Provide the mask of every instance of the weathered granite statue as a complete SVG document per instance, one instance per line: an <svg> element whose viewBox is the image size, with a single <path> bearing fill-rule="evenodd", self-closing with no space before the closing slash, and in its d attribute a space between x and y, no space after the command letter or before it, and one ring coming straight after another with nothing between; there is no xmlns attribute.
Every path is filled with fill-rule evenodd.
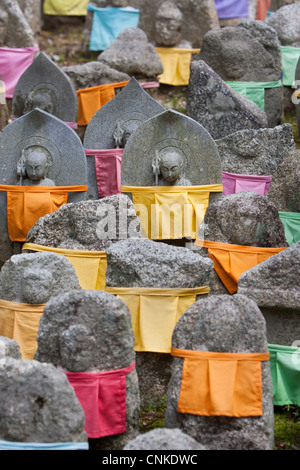
<svg viewBox="0 0 300 470"><path fill-rule="evenodd" d="M89 421L87 415L86 430L89 438L91 438L90 449L98 449L121 450L128 441L136 437L139 427L139 391L137 374L134 366L135 354L133 347L134 337L131 325L131 315L124 302L113 295L100 291L77 290L64 295L59 295L47 303L41 320L37 339L38 348L34 358L39 361L51 363L63 372L71 373L70 382L72 382L72 373L84 373L86 381L88 374L93 381L93 375L103 372L105 381L105 372L112 372L130 368L125 376L119 377L118 385L114 385L111 391L116 392L115 386L119 392L115 400L108 398L107 392L103 390L106 400L111 400L107 406L101 402L102 395L100 393L100 403L97 395L96 405L106 407L105 412L119 412L117 427L120 431L116 433L116 423L102 420L99 427ZM123 413L125 423L122 422L122 410L126 404L126 419ZM91 393L88 407L94 405L93 393ZM126 388L126 398L122 402L122 395L125 391L121 386L121 382ZM113 397L114 393L108 392ZM126 421L126 429L123 428ZM96 415L99 410L95 409ZM112 386L108 383L106 387Z"/></svg>
<svg viewBox="0 0 300 470"><path fill-rule="evenodd" d="M175 147L167 147L156 153L156 154L153 160L153 172L155 176L155 184L158 185L167 186L171 185L178 186L191 186L192 184L189 180L184 177L185 171L185 156L183 152L179 149Z"/></svg>
<svg viewBox="0 0 300 470"><path fill-rule="evenodd" d="M3 336L0 336L0 361L2 360L6 360L7 358L11 358L19 360L23 359L22 358L20 350L18 343L14 340Z"/></svg>
<svg viewBox="0 0 300 470"><path fill-rule="evenodd" d="M3 47L14 48L33 47L36 43L33 32L21 9L17 0L2 0L0 10L0 46Z"/></svg>
<svg viewBox="0 0 300 470"><path fill-rule="evenodd" d="M175 47L179 45L182 37L182 26L183 16L181 10L177 7L175 3L171 1L163 1L159 6L156 12L155 19L155 33L154 37L157 46L170 47Z"/></svg>
<svg viewBox="0 0 300 470"><path fill-rule="evenodd" d="M83 146L78 136L69 126L53 115L39 109L35 109L5 127L1 133L0 140L0 183L1 187L0 196L0 237L1 241L0 252L0 263L6 261L12 254L17 252L19 242L11 239L8 234L7 197L11 185L13 190L17 190L16 186L21 186L16 195L25 190L30 192L29 187L37 186L64 187L67 195L67 202L74 202L85 200L86 196L87 175L86 158ZM46 210L51 205L49 201L45 202L45 198L35 197ZM33 214L37 213L37 207L29 211ZM25 227L26 225L26 212L24 207ZM14 205L9 208L11 216ZM71 187L69 192L67 187Z"/></svg>
<svg viewBox="0 0 300 470"><path fill-rule="evenodd" d="M25 71L20 78L15 88L12 103L12 109L13 117L17 118L27 113L36 108L41 109L57 117L66 122L75 124L77 122L78 100L75 88L70 78L44 53L40 52L34 61Z"/></svg>
<svg viewBox="0 0 300 470"><path fill-rule="evenodd" d="M223 396L218 402L220 408L216 410L214 388L222 394L223 388L213 380L213 369L218 367L218 359L211 357L209 361L204 359L203 368L211 378L210 387L205 388L205 377L201 379L201 375L197 369L199 389L207 390L207 401L202 399L203 408L196 414L198 404L197 400L190 404L191 412L178 412L178 406L182 380L183 362L187 360L182 357L173 357L172 375L168 386L165 419L165 428L178 428L210 450L273 450L274 435L273 392L270 364L266 359L268 352L265 321L255 302L243 295L214 295L207 298L201 298L192 305L178 321L173 333L172 342L172 347L181 350L218 353L263 353L263 360L259 363L258 374L254 373L251 385L257 380L262 383L259 395L261 402L254 414L254 405L248 414L234 415L231 411L232 402L237 403L227 389L228 395ZM239 366L233 371L228 364L232 361L227 361L226 367L229 371L227 377L234 389L234 384L230 380L230 372L237 379L236 372ZM243 397L248 392L247 388L243 384L242 389ZM219 411L223 405L228 415ZM211 409L205 409L205 401ZM194 361L197 365L197 355ZM190 389L187 384L185 390ZM204 363L210 362L209 366Z"/></svg>
<svg viewBox="0 0 300 470"><path fill-rule="evenodd" d="M124 148L130 136L143 122L156 115L165 111L164 107L154 99L141 87L136 79L132 77L127 85L111 100L98 110L89 123L86 129L84 137L83 144L86 149L103 149ZM98 192L96 180L95 163L95 158L91 155L87 159L89 184L88 199L98 199Z"/></svg>
<svg viewBox="0 0 300 470"><path fill-rule="evenodd" d="M88 449L87 436L84 430L85 419L83 410L66 376L50 364L42 363L33 360L27 361L7 358L4 362L0 361L0 413L1 417L0 432L0 441L6 441L9 450L22 450L17 446L20 442L32 450L38 448L45 450L53 443L56 449L66 450L83 449Z"/></svg>
<svg viewBox="0 0 300 470"><path fill-rule="evenodd" d="M190 450L202 451L207 449L187 434L182 432L179 428L172 429L164 428L157 428L139 435L134 439L126 444L123 450L160 450L164 451L169 450Z"/></svg>
<svg viewBox="0 0 300 470"><path fill-rule="evenodd" d="M295 340L299 340L300 334L299 324L300 306L299 271L300 271L300 241L283 251L264 261L257 266L250 269L242 274L239 280L238 287L238 293L245 295L256 302L265 318L266 322L268 343L278 345L291 346Z"/></svg>

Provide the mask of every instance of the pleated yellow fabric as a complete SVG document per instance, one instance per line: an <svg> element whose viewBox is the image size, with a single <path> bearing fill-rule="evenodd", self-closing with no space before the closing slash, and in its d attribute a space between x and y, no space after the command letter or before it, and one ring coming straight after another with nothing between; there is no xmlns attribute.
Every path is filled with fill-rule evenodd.
<svg viewBox="0 0 300 470"><path fill-rule="evenodd" d="M29 186L7 185L0 185L0 191L7 191L7 213L8 233L11 241L22 242L26 240L27 233L39 218L56 211L60 207L67 202L68 192L76 192L87 191L88 185L51 187L45 186Z"/></svg>
<svg viewBox="0 0 300 470"><path fill-rule="evenodd" d="M156 50L161 60L163 67L163 73L158 76L159 82L165 84L176 86L184 86L189 84L190 72L190 63L192 58L192 54L196 54L200 52L200 49L173 48L169 47L167 48L157 47Z"/></svg>
<svg viewBox="0 0 300 470"><path fill-rule="evenodd" d="M0 299L0 335L15 340L19 345L22 359L33 359L37 346L36 337L38 332L39 324L45 305L44 304L38 305L34 305L30 304L13 302Z"/></svg>
<svg viewBox="0 0 300 470"><path fill-rule="evenodd" d="M87 7L90 0L45 0L43 6L43 13L46 15L52 15L73 16L87 16Z"/></svg>
<svg viewBox="0 0 300 470"><path fill-rule="evenodd" d="M205 416L218 416L239 417L262 416L262 394L261 361L269 361L270 353L227 353L187 350L172 348L171 352L173 356L184 358L181 386L177 412Z"/></svg>
<svg viewBox="0 0 300 470"><path fill-rule="evenodd" d="M28 250L42 252L52 252L64 255L73 266L77 275L81 288L88 290L105 290L106 278L106 270L107 266L106 253L105 251L95 251L77 250L67 249L48 247L31 243L25 243L22 248L22 250Z"/></svg>
<svg viewBox="0 0 300 470"><path fill-rule="evenodd" d="M125 302L131 314L133 331L135 336L135 343L134 347L135 351L170 353L171 349L172 334L175 326L178 320L181 316L195 301L197 295L201 295L209 293L209 286L203 286L198 288L169 289L149 288L128 288L106 287L106 292L116 295Z"/></svg>
<svg viewBox="0 0 300 470"><path fill-rule="evenodd" d="M121 186L121 192L126 193L132 193L132 197L135 209L140 219L144 237L154 240L173 239L190 238L195 239L209 203L209 196L211 192L223 192L223 187L220 183L215 185L193 186L149 186L143 187L125 186Z"/></svg>
<svg viewBox="0 0 300 470"><path fill-rule="evenodd" d="M207 240L196 239L195 244L197 246L202 246L208 249L209 258L214 262L214 268L218 275L230 294L234 294L237 290L239 277L240 277L242 273L248 270L272 256L286 249L286 247L256 247L222 243L209 241Z"/></svg>

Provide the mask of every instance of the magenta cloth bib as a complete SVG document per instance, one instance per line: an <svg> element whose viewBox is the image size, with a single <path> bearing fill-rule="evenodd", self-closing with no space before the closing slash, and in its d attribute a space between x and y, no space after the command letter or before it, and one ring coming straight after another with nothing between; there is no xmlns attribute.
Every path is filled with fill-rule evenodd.
<svg viewBox="0 0 300 470"><path fill-rule="evenodd" d="M116 370L101 372L65 372L71 386L73 386L75 393L84 411L86 423L84 428L87 434L88 438L97 438L124 433L126 430L126 375L135 368L135 360L129 367Z"/></svg>
<svg viewBox="0 0 300 470"><path fill-rule="evenodd" d="M95 150L85 149L86 156L93 155L95 159L95 166L98 194L99 198L101 198L121 193L121 163L122 159L123 149L103 149Z"/></svg>
<svg viewBox="0 0 300 470"><path fill-rule="evenodd" d="M33 47L21 48L10 48L0 47L0 75L2 79L5 84L5 98L13 98L14 90L19 79L28 67L32 64L34 59L35 53L39 51L38 45Z"/></svg>
<svg viewBox="0 0 300 470"><path fill-rule="evenodd" d="M235 174L226 172L222 172L223 192L224 196L244 191L252 191L265 196L270 186L272 180L272 176L268 176L262 175L263 176L253 175Z"/></svg>

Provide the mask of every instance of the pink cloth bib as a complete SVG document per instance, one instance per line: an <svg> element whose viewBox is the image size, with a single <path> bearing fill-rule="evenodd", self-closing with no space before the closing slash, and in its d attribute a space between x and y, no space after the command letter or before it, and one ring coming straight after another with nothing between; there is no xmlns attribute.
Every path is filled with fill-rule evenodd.
<svg viewBox="0 0 300 470"><path fill-rule="evenodd" d="M6 92L5 95L6 98L12 98L13 96L14 90L18 81L21 76L25 71L32 63L34 59L35 53L39 51L38 45L33 47L23 48L10 48L0 47L0 75L5 85Z"/></svg>
<svg viewBox="0 0 300 470"><path fill-rule="evenodd" d="M126 430L126 375L135 369L135 360L129 367L116 370L101 372L80 372L76 373L70 372L64 372L73 388L80 403L84 411L86 423L84 428L87 434L88 438L97 438L124 433Z"/></svg>
<svg viewBox="0 0 300 470"><path fill-rule="evenodd" d="M270 186L272 180L272 176L268 176L262 175L263 176L253 175L235 174L226 172L222 172L223 192L224 196L244 191L252 191L265 196Z"/></svg>
<svg viewBox="0 0 300 470"><path fill-rule="evenodd" d="M98 190L98 194L99 198L113 195L121 193L121 163L122 159L123 149L110 149L94 150L86 149L85 152L87 156L92 155L95 157L95 167L97 184Z"/></svg>

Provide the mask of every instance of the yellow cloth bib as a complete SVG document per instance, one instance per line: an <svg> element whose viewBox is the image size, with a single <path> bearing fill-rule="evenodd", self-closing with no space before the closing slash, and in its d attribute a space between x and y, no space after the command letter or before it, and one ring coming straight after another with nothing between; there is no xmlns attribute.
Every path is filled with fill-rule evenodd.
<svg viewBox="0 0 300 470"><path fill-rule="evenodd" d="M15 340L19 344L21 355L22 353L22 359L28 359L32 360L37 347L36 337L38 332L39 324L43 311L45 305L34 305L30 304L13 302L4 300L0 300L0 335Z"/></svg>
<svg viewBox="0 0 300 470"><path fill-rule="evenodd" d="M87 16L87 7L90 0L45 0L43 6L43 13L46 15L79 16Z"/></svg>
<svg viewBox="0 0 300 470"><path fill-rule="evenodd" d="M31 243L25 243L22 248L22 250L28 250L42 252L52 252L64 255L73 266L77 275L81 288L88 290L105 290L107 261L105 251L92 251L76 250L56 248L48 247Z"/></svg>
<svg viewBox="0 0 300 470"><path fill-rule="evenodd" d="M209 203L209 198L210 192L223 192L223 187L220 183L215 185L195 186L151 186L143 187L121 186L121 192L126 193L132 193L132 197L135 209L140 219L144 237L154 240L173 239L190 238L195 239L198 233L198 229L203 219Z"/></svg>
<svg viewBox="0 0 300 470"><path fill-rule="evenodd" d="M163 65L163 73L158 76L159 82L165 84L176 86L184 86L189 84L190 72L190 65L192 54L196 54L200 52L200 49L171 48L167 48L157 47L156 50L160 58Z"/></svg>
<svg viewBox="0 0 300 470"><path fill-rule="evenodd" d="M269 361L270 353L226 353L186 350L172 348L171 352L173 356L184 358L181 387L178 405L178 412L206 416L225 416L236 417L259 416L263 415L262 404L261 361Z"/></svg>
<svg viewBox="0 0 300 470"><path fill-rule="evenodd" d="M128 288L106 287L106 292L116 295L125 302L131 314L133 331L135 336L135 351L166 353L170 353L171 349L172 333L177 322L180 317L196 300L196 296L209 293L209 287L205 286L197 288L171 289L139 288Z"/></svg>

